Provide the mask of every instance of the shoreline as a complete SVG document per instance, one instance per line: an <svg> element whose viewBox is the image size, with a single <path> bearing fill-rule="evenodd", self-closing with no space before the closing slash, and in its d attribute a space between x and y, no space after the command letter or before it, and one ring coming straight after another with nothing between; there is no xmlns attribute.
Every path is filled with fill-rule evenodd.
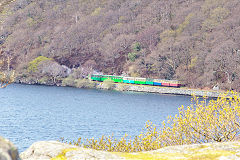
<svg viewBox="0 0 240 160"><path fill-rule="evenodd" d="M140 92L145 93L152 93L170 95L175 95L190 96L194 95L200 97L206 96L210 98L216 98L220 96L225 93L227 92L225 91L205 90L197 89L193 89L185 87L176 88L172 87L163 87L155 86L143 85L131 84L119 83L107 84L111 86L107 86L106 88L106 84L103 82L101 82L91 81L97 85L93 88L88 88L91 89L109 90L122 91ZM71 87L78 88L80 87L72 86L64 86L60 84L46 84L48 83L42 84L32 83L28 83L20 82L22 83L16 82L14 83L18 84L37 85L51 86L66 87Z"/></svg>
<svg viewBox="0 0 240 160"><path fill-rule="evenodd" d="M151 86L145 85L127 84L122 84L114 83L114 89L111 90L122 91L130 91L148 93L164 94L173 95L191 96L194 95L200 97L206 96L210 98L216 98L220 96L225 93L227 92L225 91L220 91L208 90L192 89L184 87L177 88L171 87L167 87ZM95 82L99 85L95 88L98 89L105 89L104 84L103 82Z"/></svg>

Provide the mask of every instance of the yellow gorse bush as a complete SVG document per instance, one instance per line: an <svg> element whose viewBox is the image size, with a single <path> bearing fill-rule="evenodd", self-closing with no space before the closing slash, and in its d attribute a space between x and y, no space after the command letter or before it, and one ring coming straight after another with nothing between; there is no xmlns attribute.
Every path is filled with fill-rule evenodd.
<svg viewBox="0 0 240 160"><path fill-rule="evenodd" d="M240 126L240 96L236 93L232 92L221 95L218 99L214 100L207 101L207 97L203 97L201 101L197 96L193 96L192 100L192 104L186 108L182 107L179 108L179 113L173 117L169 116L167 122L162 122L162 126L159 130L151 121L146 122L145 128L143 130L139 135L132 138L127 136L127 134L119 140L116 139L111 136L103 136L98 139L90 138L92 139L84 139L80 138L76 141L71 142L69 143L75 145L93 149L100 150L115 152L133 152L154 150L166 146L201 143L212 142L223 142L236 140L239 136Z"/></svg>
<svg viewBox="0 0 240 160"><path fill-rule="evenodd" d="M240 128L239 122L240 112L240 99L237 93L232 92L230 97L228 93L224 94L216 100L210 100L207 104L206 98L200 101L195 95L193 98L194 103L186 108L185 110L183 106L179 108L179 114L174 117L175 118L170 117L168 121L168 126L163 123L163 127L161 130L161 143L164 143L164 146L173 145L192 144L197 143L216 142L220 142L231 141L237 138L239 134Z"/></svg>

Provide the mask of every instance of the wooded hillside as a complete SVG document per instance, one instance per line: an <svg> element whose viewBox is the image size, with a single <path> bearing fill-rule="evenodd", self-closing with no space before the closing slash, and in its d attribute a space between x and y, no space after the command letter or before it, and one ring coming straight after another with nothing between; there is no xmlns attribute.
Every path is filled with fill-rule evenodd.
<svg viewBox="0 0 240 160"><path fill-rule="evenodd" d="M212 87L218 83L222 89L240 89L240 0L234 0L114 0L26 0L0 1L6 6L0 8L0 45L4 53L12 57L12 66L16 71L20 79L26 78L43 80L51 76L53 81L66 77L67 68L74 69L80 75L94 71L117 75L126 74L133 76L183 80L190 87Z"/></svg>

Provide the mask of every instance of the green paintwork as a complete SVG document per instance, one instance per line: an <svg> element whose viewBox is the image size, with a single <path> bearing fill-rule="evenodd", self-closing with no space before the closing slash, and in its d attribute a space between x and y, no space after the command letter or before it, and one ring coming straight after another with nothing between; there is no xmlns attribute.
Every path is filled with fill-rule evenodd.
<svg viewBox="0 0 240 160"><path fill-rule="evenodd" d="M137 84L146 84L146 81L134 81L136 85Z"/></svg>
<svg viewBox="0 0 240 160"><path fill-rule="evenodd" d="M146 78L141 78L138 77L134 78L135 85L136 84L146 84Z"/></svg>
<svg viewBox="0 0 240 160"><path fill-rule="evenodd" d="M153 79L151 79L147 78L146 80L146 84L149 85L153 85Z"/></svg>
<svg viewBox="0 0 240 160"><path fill-rule="evenodd" d="M123 80L123 83L134 84L135 83L134 80Z"/></svg>
<svg viewBox="0 0 240 160"><path fill-rule="evenodd" d="M102 75L101 81L109 80L110 79L111 80L113 76L109 75Z"/></svg>
<svg viewBox="0 0 240 160"><path fill-rule="evenodd" d="M135 78L133 77L123 77L123 83L134 84L135 82L134 83Z"/></svg>
<svg viewBox="0 0 240 160"><path fill-rule="evenodd" d="M123 77L119 76L113 76L112 79L114 82L119 83L123 83Z"/></svg>
<svg viewBox="0 0 240 160"><path fill-rule="evenodd" d="M123 77L122 76L118 76L106 75L102 75L101 80L101 81L110 80L111 80L117 83L122 83L123 81Z"/></svg>
<svg viewBox="0 0 240 160"><path fill-rule="evenodd" d="M94 81L101 81L101 79L102 75L91 75L91 79Z"/></svg>

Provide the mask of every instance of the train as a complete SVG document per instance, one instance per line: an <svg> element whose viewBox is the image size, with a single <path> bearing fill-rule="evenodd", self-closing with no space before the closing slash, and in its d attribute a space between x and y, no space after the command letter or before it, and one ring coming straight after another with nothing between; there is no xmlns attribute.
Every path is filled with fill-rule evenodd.
<svg viewBox="0 0 240 160"><path fill-rule="evenodd" d="M135 77L126 77L122 76L108 75L100 75L92 74L91 76L91 80L94 81L102 82L106 80L111 80L115 83L121 83L132 84L145 85L156 86L173 87L180 87L184 85L178 80L174 80L156 79L149 78Z"/></svg>

